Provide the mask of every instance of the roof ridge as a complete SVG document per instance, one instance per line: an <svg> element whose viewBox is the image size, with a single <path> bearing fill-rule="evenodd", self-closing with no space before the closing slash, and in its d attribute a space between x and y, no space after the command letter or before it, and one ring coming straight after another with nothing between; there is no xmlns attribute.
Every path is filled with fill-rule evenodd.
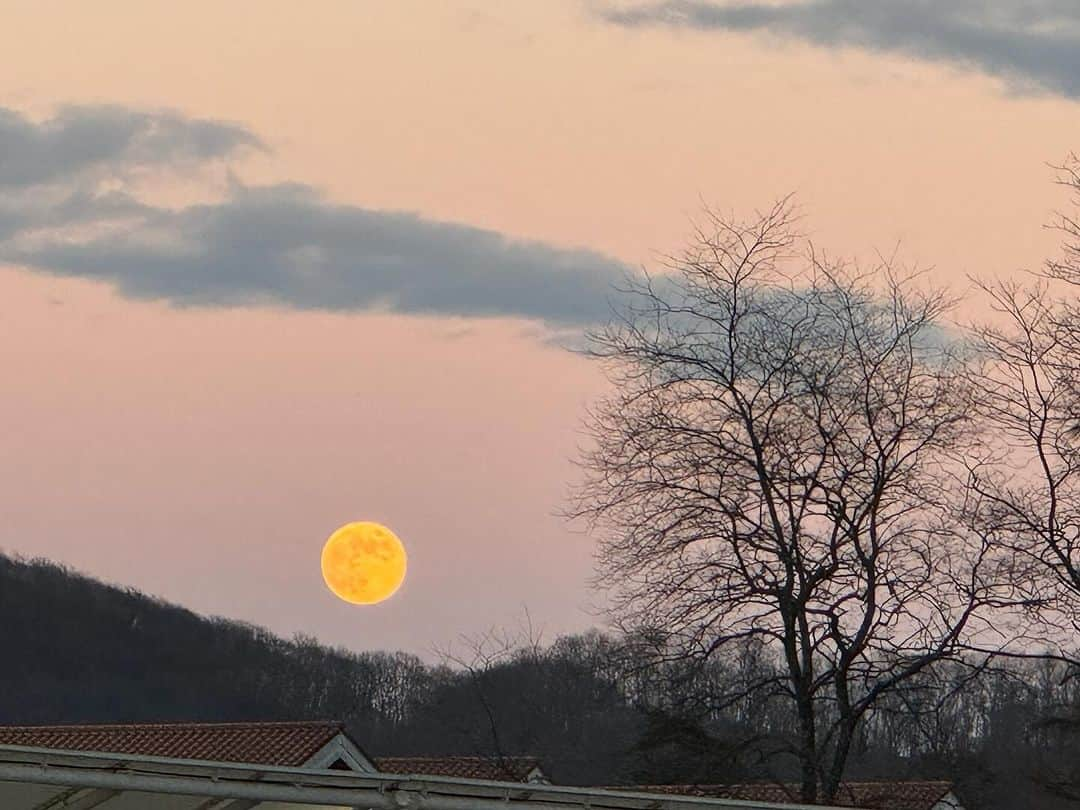
<svg viewBox="0 0 1080 810"><path fill-rule="evenodd" d="M784 787L799 784L793 781L768 781L719 782L690 782L659 784L636 784L635 787L663 787L667 788L682 787L713 788L731 788L747 786L767 786ZM842 780L840 785L893 785L897 784L944 785L953 785L952 780L942 779L867 779L865 780Z"/></svg>
<svg viewBox="0 0 1080 810"><path fill-rule="evenodd" d="M954 783L946 780L906 779L844 780L838 785L834 803L846 806L850 804L861 807L873 807L880 801L899 808L925 810L934 806L956 789ZM707 796L740 799L795 800L799 786L797 782L781 782L775 781L705 784L644 785L605 787L600 789L635 790L663 795Z"/></svg>
<svg viewBox="0 0 1080 810"><path fill-rule="evenodd" d="M940 779L868 779L864 780L842 780L840 784L853 785L897 784L953 784L952 780Z"/></svg>
<svg viewBox="0 0 1080 810"><path fill-rule="evenodd" d="M454 760L481 761L485 762L495 760L539 760L540 756L532 755L452 755L397 755L375 756L376 760L404 759L420 761L441 761Z"/></svg>
<svg viewBox="0 0 1080 810"><path fill-rule="evenodd" d="M65 731L84 730L167 729L172 730L188 728L204 729L209 728L256 728L279 727L327 727L344 728L344 722L336 720L290 720L286 721L204 721L105 723L57 723L16 725L0 724L0 730L61 730Z"/></svg>

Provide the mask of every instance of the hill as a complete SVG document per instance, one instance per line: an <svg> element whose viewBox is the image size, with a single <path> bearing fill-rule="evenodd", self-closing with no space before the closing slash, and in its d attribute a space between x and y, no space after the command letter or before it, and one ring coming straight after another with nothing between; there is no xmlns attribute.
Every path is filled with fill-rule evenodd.
<svg viewBox="0 0 1080 810"><path fill-rule="evenodd" d="M640 713L626 703L612 677L599 677L606 640L598 635L560 640L549 655L509 649L493 666L430 666L408 653L356 652L326 647L309 637L281 638L262 628L221 618L209 618L131 589L111 586L45 559L23 560L0 555L0 648L5 652L0 674L0 724L341 719L368 750L379 755L495 755L536 754L565 782L610 783L619 777L622 761L639 733Z"/></svg>
<svg viewBox="0 0 1080 810"><path fill-rule="evenodd" d="M288 719L350 716L379 728L392 719L395 695L377 689L379 677L392 669L399 689L407 686L401 674L427 672L420 659L401 654L355 654L327 648L308 638L283 639L262 628L220 618L208 618L129 588L110 586L45 559L22 560L0 555L0 647L6 654L0 673L0 723Z"/></svg>

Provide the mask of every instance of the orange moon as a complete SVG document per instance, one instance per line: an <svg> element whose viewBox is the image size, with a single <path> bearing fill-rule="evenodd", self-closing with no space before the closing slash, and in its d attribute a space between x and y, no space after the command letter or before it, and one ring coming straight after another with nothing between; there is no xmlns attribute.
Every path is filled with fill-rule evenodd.
<svg viewBox="0 0 1080 810"><path fill-rule="evenodd" d="M406 575L407 558L403 544L393 532L384 526L371 522L355 522L344 525L333 533L326 542L321 555L321 567L324 580L331 592L344 601L359 605L369 605L381 602L393 595L400 587Z"/></svg>

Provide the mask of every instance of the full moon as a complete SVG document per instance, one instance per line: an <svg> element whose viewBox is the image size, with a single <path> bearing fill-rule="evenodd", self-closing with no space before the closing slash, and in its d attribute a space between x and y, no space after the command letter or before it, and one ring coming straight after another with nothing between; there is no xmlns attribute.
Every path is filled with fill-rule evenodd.
<svg viewBox="0 0 1080 810"><path fill-rule="evenodd" d="M329 537L322 551L321 562L322 573L327 586L337 597L352 604L369 605L381 602L393 595L403 582L406 572L407 558L403 544L393 532L384 526L371 522L354 522L342 526Z"/></svg>

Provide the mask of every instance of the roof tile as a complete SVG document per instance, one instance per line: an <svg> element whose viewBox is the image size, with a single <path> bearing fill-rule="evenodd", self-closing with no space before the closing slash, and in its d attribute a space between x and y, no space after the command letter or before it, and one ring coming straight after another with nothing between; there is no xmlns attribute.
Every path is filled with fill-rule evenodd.
<svg viewBox="0 0 1080 810"><path fill-rule="evenodd" d="M482 757L447 756L443 757L384 757L374 759L377 768L382 772L398 774L410 774L475 779L494 781L509 781L526 782L533 771L541 766L538 758L532 757Z"/></svg>
<svg viewBox="0 0 1080 810"><path fill-rule="evenodd" d="M869 781L842 783L835 799L830 803L834 806L860 808L864 810L930 810L952 790L951 783L943 781ZM799 798L798 786L793 784L759 783L726 785L644 785L626 789L681 795L765 802L797 802Z"/></svg>
<svg viewBox="0 0 1080 810"><path fill-rule="evenodd" d="M0 744L77 751L94 751L139 756L152 756L290 767L300 767L344 729L342 723L331 721L302 721L298 722L121 724L113 725L0 726Z"/></svg>

